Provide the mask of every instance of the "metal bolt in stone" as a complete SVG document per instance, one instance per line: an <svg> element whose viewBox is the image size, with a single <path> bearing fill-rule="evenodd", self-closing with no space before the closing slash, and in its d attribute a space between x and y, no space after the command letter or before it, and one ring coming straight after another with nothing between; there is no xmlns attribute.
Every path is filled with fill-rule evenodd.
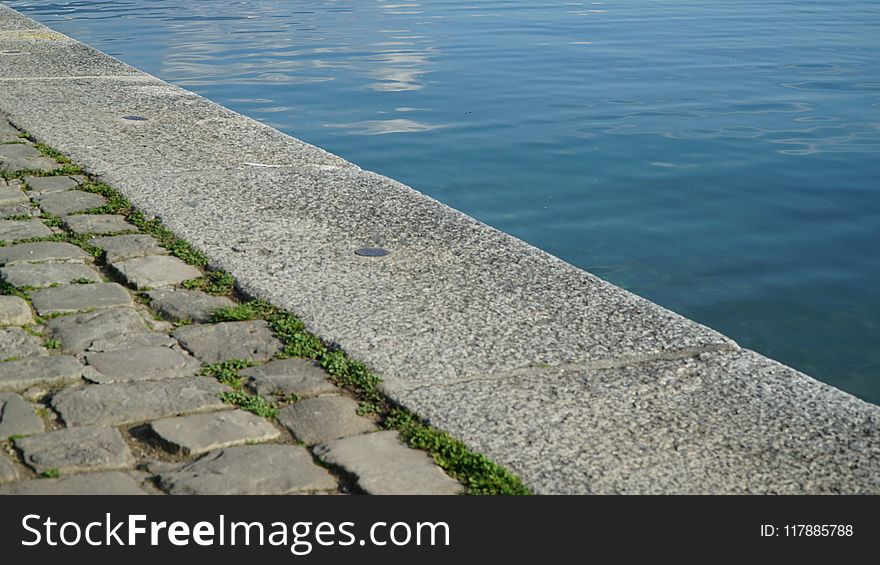
<svg viewBox="0 0 880 565"><path fill-rule="evenodd" d="M389 255L391 253L387 249L375 247L364 247L356 249L354 253L359 256L370 257L381 257Z"/></svg>
<svg viewBox="0 0 880 565"><path fill-rule="evenodd" d="M132 115L126 115L128 116L123 116L122 119L132 121L147 121L147 118L142 116Z"/></svg>

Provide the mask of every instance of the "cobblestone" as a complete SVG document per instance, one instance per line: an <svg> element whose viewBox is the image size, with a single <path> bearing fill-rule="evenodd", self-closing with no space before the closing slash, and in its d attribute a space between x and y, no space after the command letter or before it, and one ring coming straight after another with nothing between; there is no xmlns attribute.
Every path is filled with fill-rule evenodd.
<svg viewBox="0 0 880 565"><path fill-rule="evenodd" d="M163 381L146 381L88 386L63 390L52 398L51 404L68 426L105 425L118 425L159 419L185 414L224 409L228 407L219 399L218 394L229 389L206 377L171 379Z"/></svg>
<svg viewBox="0 0 880 565"><path fill-rule="evenodd" d="M57 285L65 285L77 281L102 282L101 274L90 265L78 263L19 263L0 268L0 279L16 287L33 287L38 288Z"/></svg>
<svg viewBox="0 0 880 565"><path fill-rule="evenodd" d="M115 339L136 334L148 333L148 329L139 315L133 310L129 308L115 308L101 311L61 317L50 320L46 325L54 338L60 341L63 350L69 352L77 352L84 351L95 341L111 338Z"/></svg>
<svg viewBox="0 0 880 565"><path fill-rule="evenodd" d="M132 296L122 286L116 283L98 283L94 284L77 284L43 289L31 293L32 302L39 315L44 316L51 314L77 312L106 308L133 306Z"/></svg>
<svg viewBox="0 0 880 565"><path fill-rule="evenodd" d="M163 255L154 255L134 258L119 262L112 263L112 267L124 278L131 287L139 289L165 287L179 284L187 280L197 278L202 274L199 270L175 257Z"/></svg>
<svg viewBox="0 0 880 565"><path fill-rule="evenodd" d="M24 481L0 486L0 495L144 495L148 494L130 474L118 472L107 472L83 474L55 479L40 479Z"/></svg>
<svg viewBox="0 0 880 565"><path fill-rule="evenodd" d="M313 463L311 456L303 447L283 445L254 445L227 448L209 453L196 461L177 470L158 475L160 487L172 494L196 494L203 495L226 494L253 495L286 495L331 490L336 489L336 481L330 473Z"/></svg>
<svg viewBox="0 0 880 565"><path fill-rule="evenodd" d="M242 370L240 374L248 378L246 385L252 392L267 399L271 399L293 395L301 399L337 392L337 388L328 378L328 374L312 360L292 358L271 361L262 365Z"/></svg>
<svg viewBox="0 0 880 565"><path fill-rule="evenodd" d="M39 339L26 333L19 328L13 327L8 328L0 328L0 350L3 356L2 360L17 359L30 356L48 354ZM1 362L0 367L5 366Z"/></svg>
<svg viewBox="0 0 880 565"><path fill-rule="evenodd" d="M66 191L77 187L80 181L80 177L57 176L43 177L26 176L24 179L29 189L30 194L35 195L40 195Z"/></svg>
<svg viewBox="0 0 880 565"><path fill-rule="evenodd" d="M15 447L21 451L25 463L39 473L54 470L62 474L82 472L111 470L127 468L134 464L134 458L128 446L116 429L90 426L55 431L15 440Z"/></svg>
<svg viewBox="0 0 880 565"><path fill-rule="evenodd" d="M44 424L42 419L35 414L34 407L18 394L10 393L0 393L0 441L10 436L37 434L44 431Z"/></svg>
<svg viewBox="0 0 880 565"><path fill-rule="evenodd" d="M110 236L94 238L89 242L93 245L104 250L106 255L106 260L111 263L133 258L151 255L168 255L168 250L160 246L158 242L151 236L142 234L128 234L126 235Z"/></svg>
<svg viewBox="0 0 880 565"><path fill-rule="evenodd" d="M88 352L83 356L87 366L86 378L90 381L101 384L145 380L153 380L193 376L199 371L201 364L189 355L167 347L149 346L114 350L109 352Z"/></svg>
<svg viewBox="0 0 880 565"><path fill-rule="evenodd" d="M10 391L21 392L36 386L55 387L82 382L83 365L74 357L65 355L47 356L27 357L19 360L0 363L0 391Z"/></svg>
<svg viewBox="0 0 880 565"><path fill-rule="evenodd" d="M356 479L358 486L368 494L434 494L439 495L458 494L463 491L462 485L444 474L441 470L426 453L409 448L399 440L397 432L391 431L384 431L365 435L340 439L318 446L314 451L322 461L342 468Z"/></svg>
<svg viewBox="0 0 880 565"><path fill-rule="evenodd" d="M106 198L97 194L76 190L51 193L36 196L35 198L43 210L53 215L62 216L75 213L102 206L106 203Z"/></svg>
<svg viewBox="0 0 880 565"><path fill-rule="evenodd" d="M239 410L179 417L155 421L151 425L151 432L159 438L164 445L172 451L190 455L196 455L216 449L238 445L250 442L259 442L270 441L279 437L281 433L266 420L247 412Z"/></svg>
<svg viewBox="0 0 880 565"><path fill-rule="evenodd" d="M96 214L81 214L79 215L70 215L64 217L64 224L73 232L79 234L112 234L135 230L134 226L125 221L125 217L118 215Z"/></svg>
<svg viewBox="0 0 880 565"><path fill-rule="evenodd" d="M0 327L5 326L23 326L32 323L33 319L32 313L29 304L23 299L16 296L6 296L0 295Z"/></svg>
<svg viewBox="0 0 880 565"><path fill-rule="evenodd" d="M233 359L249 359L255 361L265 361L272 358L281 348L281 343L272 334L264 320L241 322L227 322L215 324L186 326L175 331L171 334L180 341L181 345L204 363L215 363Z"/></svg>
<svg viewBox="0 0 880 565"><path fill-rule="evenodd" d="M349 398L337 396L325 396L300 401L280 410L278 416L279 422L287 428L298 440L310 445L321 443L340 438L362 434L375 430L375 425L371 420L357 415L358 404Z"/></svg>
<svg viewBox="0 0 880 565"><path fill-rule="evenodd" d="M0 220L0 241L12 242L18 240L50 236L53 232L44 224L38 220Z"/></svg>
<svg viewBox="0 0 880 565"><path fill-rule="evenodd" d="M17 244L5 247L0 247L0 266L6 266L21 263L30 263L54 261L58 262L65 261L75 261L80 262L91 261L92 257L82 249L67 242L35 242L29 243Z"/></svg>
<svg viewBox="0 0 880 565"><path fill-rule="evenodd" d="M217 309L233 307L235 303L228 298L208 294L200 291L182 290L156 290L146 293L150 299L150 305L155 311L166 319L176 322L187 321L202 323L210 321L212 315Z"/></svg>

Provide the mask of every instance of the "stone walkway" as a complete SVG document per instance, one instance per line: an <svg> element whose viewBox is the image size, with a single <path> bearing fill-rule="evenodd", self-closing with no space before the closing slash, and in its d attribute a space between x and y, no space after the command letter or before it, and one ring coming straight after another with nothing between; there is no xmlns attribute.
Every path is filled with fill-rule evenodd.
<svg viewBox="0 0 880 565"><path fill-rule="evenodd" d="M464 487L446 475L426 453L405 446L394 431L381 431L373 419L359 414L357 401L330 381L327 374L309 359L276 359L282 345L263 320L210 323L214 311L236 305L232 299L182 287L184 283L205 273L173 256L151 236L141 233L122 216L92 213L106 203L105 196L77 189L88 180L84 176L66 175L55 160L47 157L8 123L0 119L0 172L30 171L38 174L0 182L0 443L0 494L198 494L401 493L456 494ZM254 365L239 372L245 385L238 391L202 373L203 364L247 359ZM230 393L259 396L277 409L277 418L261 417L223 401ZM86 243L80 247L63 239Z"/></svg>

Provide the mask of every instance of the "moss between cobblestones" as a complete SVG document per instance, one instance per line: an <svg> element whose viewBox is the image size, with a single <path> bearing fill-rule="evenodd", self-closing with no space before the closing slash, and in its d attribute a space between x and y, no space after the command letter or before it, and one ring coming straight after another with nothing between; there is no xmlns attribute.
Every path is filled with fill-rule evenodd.
<svg viewBox="0 0 880 565"><path fill-rule="evenodd" d="M447 432L431 427L416 415L396 405L379 391L380 379L369 370L365 364L350 357L340 348L307 331L303 322L293 314L261 300L251 300L230 308L218 310L212 315L212 322L264 319L284 346L278 358L300 357L313 359L326 371L337 385L353 393L361 401L358 412L378 414L384 428L398 431L402 439L412 447L428 452L439 466L465 486L468 494L494 494L519 495L530 494L528 488L515 476L483 455L473 452ZM87 212L121 214L126 216L127 221L156 239L175 256L192 266L207 267L208 258L162 225L158 218L148 218L112 187L91 179L79 187L84 191L100 194L109 200L105 205ZM236 389L219 394L222 400L264 417L277 417L277 406L258 396L244 392L238 371L249 365L247 361L235 360L203 366L202 374L212 376ZM207 271L203 277L184 282L183 287L223 295L231 295L236 287L234 278L223 270ZM66 157L45 145L36 144L40 151L66 165L53 172L24 171L8 174L3 178L21 178L28 175L43 176L85 174L82 169L69 163ZM59 239L69 241L99 256L100 251L89 243L90 237L66 233ZM22 291L0 282L0 293L18 295ZM46 216L42 220L50 226L54 218Z"/></svg>

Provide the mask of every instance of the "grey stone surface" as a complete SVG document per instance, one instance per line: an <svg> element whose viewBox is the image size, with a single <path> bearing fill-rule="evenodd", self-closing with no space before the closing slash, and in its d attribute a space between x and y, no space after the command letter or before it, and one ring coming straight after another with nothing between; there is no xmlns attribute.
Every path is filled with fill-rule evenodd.
<svg viewBox="0 0 880 565"><path fill-rule="evenodd" d="M38 434L44 431L43 421L35 414L34 407L18 394L8 393L0 393L0 441L14 435L23 435Z"/></svg>
<svg viewBox="0 0 880 565"><path fill-rule="evenodd" d="M200 277L202 274L200 270L175 257L164 255L155 255L135 258L113 263L112 266L127 282L131 286L139 289L172 286L188 280Z"/></svg>
<svg viewBox="0 0 880 565"><path fill-rule="evenodd" d="M12 242L16 240L50 236L53 232L44 224L38 220L28 220L24 221L8 220L0 220L0 240L8 242Z"/></svg>
<svg viewBox="0 0 880 565"><path fill-rule="evenodd" d="M0 144L0 171L7 171L11 172L23 170L44 171L51 171L61 167L56 161L43 155L40 151L30 145L24 144ZM9 201L4 198L5 192L0 192L0 201ZM3 41L0 37L0 49L2 49ZM4 74L6 70L4 67Z"/></svg>
<svg viewBox="0 0 880 565"><path fill-rule="evenodd" d="M201 97L148 76L106 80L99 78L81 78L62 81L29 81L24 85L10 80L3 85L7 93L2 108L16 118L24 127L39 131L41 140L52 146L64 146L65 153L77 162L88 162L90 171L103 176L124 156L125 166L146 169L161 167L167 170L185 171L223 169L232 167L254 169L262 164L318 171L329 169L357 167L337 156L286 135L270 127L215 104ZM24 96L40 101L44 116L33 113L32 102L18 99ZM121 118L133 114L146 117L147 121L133 122ZM191 199L192 206L199 206L198 199Z"/></svg>
<svg viewBox="0 0 880 565"><path fill-rule="evenodd" d="M310 445L321 443L340 438L362 434L376 430L372 420L357 415L358 403L349 398L337 396L323 396L299 401L280 410L277 418L298 440Z"/></svg>
<svg viewBox="0 0 880 565"><path fill-rule="evenodd" d="M19 328L13 327L7 328L0 328L0 351L3 355L2 359L13 358L19 358L38 355L46 355L47 351L42 346L40 340L33 336L28 334ZM0 362L0 366L4 365Z"/></svg>
<svg viewBox="0 0 880 565"><path fill-rule="evenodd" d="M69 215L64 218L65 225L73 232L79 234L111 234L128 231L133 231L137 228L125 221L125 217L120 215L100 214L81 214L79 215Z"/></svg>
<svg viewBox="0 0 880 565"><path fill-rule="evenodd" d="M131 334L102 338L94 340L86 349L86 351L93 352L108 352L136 348L151 348L155 347L168 348L174 347L178 345L178 341L166 334L165 333L149 333Z"/></svg>
<svg viewBox="0 0 880 565"><path fill-rule="evenodd" d="M197 323L202 323L210 321L212 315L216 310L235 306L234 302L227 297L215 296L201 291L187 290L170 290L155 290L147 293L150 299L150 307L166 319L176 322L185 321L191 321Z"/></svg>
<svg viewBox="0 0 880 565"><path fill-rule="evenodd" d="M84 356L84 360L91 369L85 376L90 381L101 384L142 380L153 380L193 376L200 370L201 364L188 354L166 347L149 346L115 350L108 352L87 352Z"/></svg>
<svg viewBox="0 0 880 565"><path fill-rule="evenodd" d="M335 440L315 447L315 453L323 461L329 464L341 467L355 478L359 487L368 494L416 494L451 495L463 492L462 485L445 474L425 452L409 448L399 440L397 432L391 431L385 431Z"/></svg>
<svg viewBox="0 0 880 565"><path fill-rule="evenodd" d="M312 360L293 358L270 361L262 365L239 371L242 376L248 377L247 386L253 393L268 399L278 396L295 395L300 398L308 398L324 394L330 394L336 392L337 388L328 378L328 374Z"/></svg>
<svg viewBox="0 0 880 565"><path fill-rule="evenodd" d="M1 4L0 5L0 31L41 30L48 29L43 26L32 19L25 16ZM0 119L0 124L4 124L5 120Z"/></svg>
<svg viewBox="0 0 880 565"><path fill-rule="evenodd" d="M5 326L23 326L29 324L33 321L32 313L29 305L24 299L14 296L6 296L0 295L0 327Z"/></svg>
<svg viewBox="0 0 880 565"><path fill-rule="evenodd" d="M747 350L616 368L590 370L563 368L411 391L404 394L404 404L524 478L537 494L634 493L777 493L880 493L880 409Z"/></svg>
<svg viewBox="0 0 880 565"><path fill-rule="evenodd" d="M115 471L83 474L55 479L41 479L25 481L0 486L0 495L144 495L148 494L132 476L126 473Z"/></svg>
<svg viewBox="0 0 880 565"><path fill-rule="evenodd" d="M129 308L118 308L82 314L61 317L50 320L46 325L53 337L61 342L64 351L73 352L79 352L88 348L94 341L112 338L116 339L131 335L147 333L148 329L139 315L133 310Z"/></svg>
<svg viewBox="0 0 880 565"><path fill-rule="evenodd" d="M0 205L5 206L27 203L29 200L28 196L16 185L10 185L4 182L0 187ZM0 161L0 165L2 165L2 161ZM1 144L0 147L4 147Z"/></svg>
<svg viewBox="0 0 880 565"><path fill-rule="evenodd" d="M69 426L102 425L118 425L170 417L185 414L219 410L228 407L219 399L218 394L229 389L204 376L185 379L170 379L162 381L147 381L89 386L63 390L55 395L51 402L52 406Z"/></svg>
<svg viewBox="0 0 880 565"><path fill-rule="evenodd" d="M78 263L19 263L0 268L0 279L18 287L28 286L33 287L44 287L52 285L64 285L83 279L95 282L102 282L101 274L90 265Z"/></svg>
<svg viewBox="0 0 880 565"><path fill-rule="evenodd" d="M83 370L81 363L71 356L63 355L44 356L28 357L15 361L0 363L0 390L21 392L35 386L46 386L53 387L80 382Z"/></svg>
<svg viewBox="0 0 880 565"><path fill-rule="evenodd" d="M35 216L38 211L28 202L23 203L13 204L0 204L0 219L24 216Z"/></svg>
<svg viewBox="0 0 880 565"><path fill-rule="evenodd" d="M29 176L24 178L29 190L29 194L36 195L67 191L76 188L80 182L77 177L62 176L43 177L35 177Z"/></svg>
<svg viewBox="0 0 880 565"><path fill-rule="evenodd" d="M79 312L95 309L133 306L132 296L119 283L96 283L94 284L75 284L38 290L30 294L33 306L41 316L56 313Z"/></svg>
<svg viewBox="0 0 880 565"><path fill-rule="evenodd" d="M71 77L82 76L111 76L137 74L135 70L124 64L101 54L95 50L47 28L42 28L37 30L24 30L3 33L0 37L0 53L10 53L2 56L4 79L20 78L22 83L37 82L30 79Z"/></svg>
<svg viewBox="0 0 880 565"><path fill-rule="evenodd" d="M185 326L173 332L172 336L178 339L181 345L204 363L214 363L232 359L250 359L256 361L264 361L273 357L281 348L281 343L274 337L265 320L242 322L227 322L215 324Z"/></svg>
<svg viewBox="0 0 880 565"><path fill-rule="evenodd" d="M202 414L165 419L153 422L150 426L153 433L172 451L190 455L196 455L217 449L239 445L249 442L270 441L280 436L280 431L263 418L242 410L232 410L216 413Z"/></svg>
<svg viewBox="0 0 880 565"><path fill-rule="evenodd" d="M70 191L45 194L34 196L43 210L49 213L60 216L74 213L102 206L106 203L106 198L101 195L78 190L70 190Z"/></svg>
<svg viewBox="0 0 880 565"><path fill-rule="evenodd" d="M116 429L93 426L58 430L15 440L15 447L21 451L24 462L39 473L54 469L63 475L80 472L113 470L131 467L135 462L128 446Z"/></svg>
<svg viewBox="0 0 880 565"><path fill-rule="evenodd" d="M19 478L19 474L16 468L10 459L4 453L0 452L0 485L4 483L15 481ZM0 494L3 494L2 485L0 487Z"/></svg>
<svg viewBox="0 0 880 565"><path fill-rule="evenodd" d="M23 140L18 136L22 133L11 125L7 120L0 117L0 143L8 143L19 142Z"/></svg>
<svg viewBox="0 0 880 565"><path fill-rule="evenodd" d="M55 262L80 262L91 261L92 257L80 248L67 242L36 242L11 245L0 248L0 267L19 263Z"/></svg>
<svg viewBox="0 0 880 565"><path fill-rule="evenodd" d="M164 255L169 253L167 249L161 247L153 237L143 234L130 234L124 235L94 238L89 242L95 246L101 248L105 251L107 262L115 262L127 259L151 255Z"/></svg>
<svg viewBox="0 0 880 565"><path fill-rule="evenodd" d="M253 445L227 448L209 453L198 460L179 469L159 475L160 487L171 494L198 494L281 495L333 490L337 488L335 479L324 469L314 464L310 454L303 447L284 445Z"/></svg>
<svg viewBox="0 0 880 565"><path fill-rule="evenodd" d="M496 231L388 179L362 171L277 169L177 172L122 168L106 173L117 186L131 186L134 203L150 208L175 232L209 254L218 267L234 273L245 294L261 297L298 314L311 330L368 363L384 379L387 392L435 383L450 382L538 364L588 363L609 365L737 347L726 337L605 282L505 234ZM377 239L394 253L384 258L357 257L352 251ZM134 186L162 187L148 202ZM230 192L221 189L231 183L241 189ZM209 213L210 202L223 205Z"/></svg>

